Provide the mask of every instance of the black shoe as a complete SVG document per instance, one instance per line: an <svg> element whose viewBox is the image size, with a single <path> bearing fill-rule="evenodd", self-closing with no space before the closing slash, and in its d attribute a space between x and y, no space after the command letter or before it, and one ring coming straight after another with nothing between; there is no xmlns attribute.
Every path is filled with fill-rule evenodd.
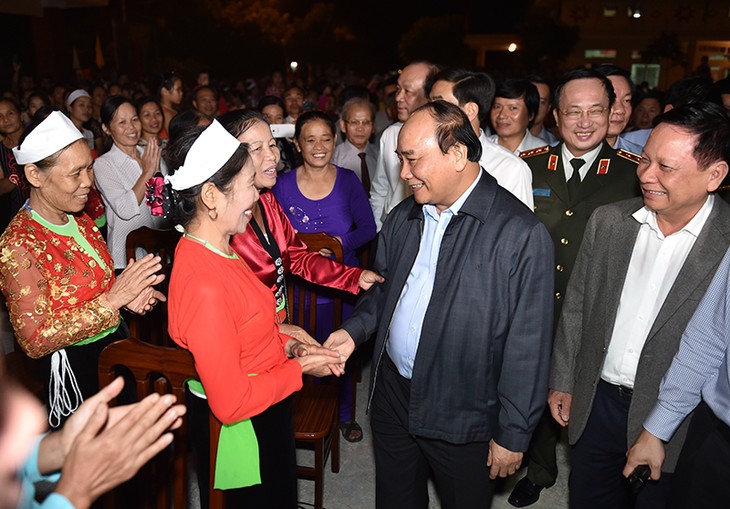
<svg viewBox="0 0 730 509"><path fill-rule="evenodd" d="M516 484L507 501L513 506L518 507L525 507L533 504L538 501L540 494L544 487L535 484L526 477L524 477Z"/></svg>

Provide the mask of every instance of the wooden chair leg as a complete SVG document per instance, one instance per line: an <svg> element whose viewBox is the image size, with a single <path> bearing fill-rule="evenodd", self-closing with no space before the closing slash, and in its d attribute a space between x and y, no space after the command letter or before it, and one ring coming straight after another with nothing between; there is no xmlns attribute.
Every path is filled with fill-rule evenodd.
<svg viewBox="0 0 730 509"><path fill-rule="evenodd" d="M331 469L332 473L339 473L340 469L340 434L339 427L337 422L335 422L331 442L330 448L331 460ZM338 414L335 415L338 417Z"/></svg>
<svg viewBox="0 0 730 509"><path fill-rule="evenodd" d="M323 509L323 495L324 473L325 438L322 439L317 441L315 445L314 458L315 468L314 493L315 491L314 509Z"/></svg>
<svg viewBox="0 0 730 509"><path fill-rule="evenodd" d="M210 499L209 503L210 505L210 509L223 509L225 500L223 491L219 490L212 490L210 495Z"/></svg>

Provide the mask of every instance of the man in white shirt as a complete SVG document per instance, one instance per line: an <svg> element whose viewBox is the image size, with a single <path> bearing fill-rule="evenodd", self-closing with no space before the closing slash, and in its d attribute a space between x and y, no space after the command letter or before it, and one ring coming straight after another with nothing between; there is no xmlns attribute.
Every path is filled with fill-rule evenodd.
<svg viewBox="0 0 730 509"><path fill-rule="evenodd" d="M401 166L396 153L398 134L403 124L410 116L413 111L427 102L433 75L438 71L438 67L426 61L418 61L410 64L403 69L398 78L398 88L396 94L396 101L398 121L386 129L382 134L380 141L379 154L375 170L371 178L371 184L370 203L378 230L382 227L382 223L389 212L409 194L404 183L400 177Z"/></svg>
<svg viewBox="0 0 730 509"><path fill-rule="evenodd" d="M444 100L460 107L467 116L482 145L482 154L479 165L497 180L498 184L508 190L532 210L533 206L532 176L527 164L508 150L489 140L481 126L487 122L490 111L495 89L492 79L484 73L477 73L460 69L446 69L435 76L430 95L431 100Z"/></svg>
<svg viewBox="0 0 730 509"><path fill-rule="evenodd" d="M730 134L730 122L717 105L697 104L675 109L661 116L648 141L637 170L643 197L599 207L590 219L569 284L553 349L548 402L553 418L568 429L572 449L570 483L570 507L613 508L619 507L666 508L674 468L687 430L681 428L667 445L667 456L661 481L645 485L634 500L622 473L628 447L640 433L641 426L657 399L660 381L677 350L682 333L709 284L730 242L730 207L712 194L728 172L726 141Z"/></svg>

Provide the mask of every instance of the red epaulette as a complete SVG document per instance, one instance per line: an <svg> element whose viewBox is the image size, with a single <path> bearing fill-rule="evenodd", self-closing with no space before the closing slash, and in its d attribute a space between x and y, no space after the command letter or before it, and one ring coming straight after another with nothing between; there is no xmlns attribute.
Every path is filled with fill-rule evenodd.
<svg viewBox="0 0 730 509"><path fill-rule="evenodd" d="M641 156L629 151L622 149L620 149L616 151L617 155L638 164L641 160Z"/></svg>
<svg viewBox="0 0 730 509"><path fill-rule="evenodd" d="M541 147L532 149L520 152L519 155L520 158L526 158L542 154L549 152L552 147L549 145Z"/></svg>

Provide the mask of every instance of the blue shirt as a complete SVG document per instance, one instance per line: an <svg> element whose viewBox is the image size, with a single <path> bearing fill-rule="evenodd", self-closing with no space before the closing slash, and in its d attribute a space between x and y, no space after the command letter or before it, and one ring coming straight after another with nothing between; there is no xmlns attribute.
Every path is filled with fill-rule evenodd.
<svg viewBox="0 0 730 509"><path fill-rule="evenodd" d="M538 136L540 138L544 140L548 145L552 146L556 146L560 141L556 136L543 125L541 131Z"/></svg>
<svg viewBox="0 0 730 509"><path fill-rule="evenodd" d="M625 138L624 134L620 134L617 138L616 144L613 148L616 150L624 150L633 153L637 155L641 155L643 151L643 146L640 145Z"/></svg>
<svg viewBox="0 0 730 509"><path fill-rule="evenodd" d="M35 494L35 490L34 483L41 481L57 482L60 477L59 473L47 476L42 475L38 469L38 455L40 442L46 435L41 435L36 441L29 457L19 474L19 478L22 482L23 489L18 509L74 509L73 504L63 496L57 493L52 493L46 497L43 503L39 504L34 500Z"/></svg>
<svg viewBox="0 0 730 509"><path fill-rule="evenodd" d="M661 384L657 404L644 422L644 428L660 439L668 441L689 413L703 400L720 420L730 426L730 362L728 358L730 343L730 250L727 251L705 295L683 333L679 349Z"/></svg>
<svg viewBox="0 0 730 509"><path fill-rule="evenodd" d="M421 334L422 325L430 300L434 284L439 253L444 234L453 216L456 215L481 178L481 170L476 179L470 186L450 207L439 214L433 204L423 205L424 224L418 253L402 291L392 319L387 344L387 352L403 377L411 379L416 354Z"/></svg>
<svg viewBox="0 0 730 509"><path fill-rule="evenodd" d="M639 146L642 150L646 143L653 129L649 128L647 129L642 129L626 132L621 134L621 136L625 141L629 141ZM641 152L636 152L639 154Z"/></svg>

